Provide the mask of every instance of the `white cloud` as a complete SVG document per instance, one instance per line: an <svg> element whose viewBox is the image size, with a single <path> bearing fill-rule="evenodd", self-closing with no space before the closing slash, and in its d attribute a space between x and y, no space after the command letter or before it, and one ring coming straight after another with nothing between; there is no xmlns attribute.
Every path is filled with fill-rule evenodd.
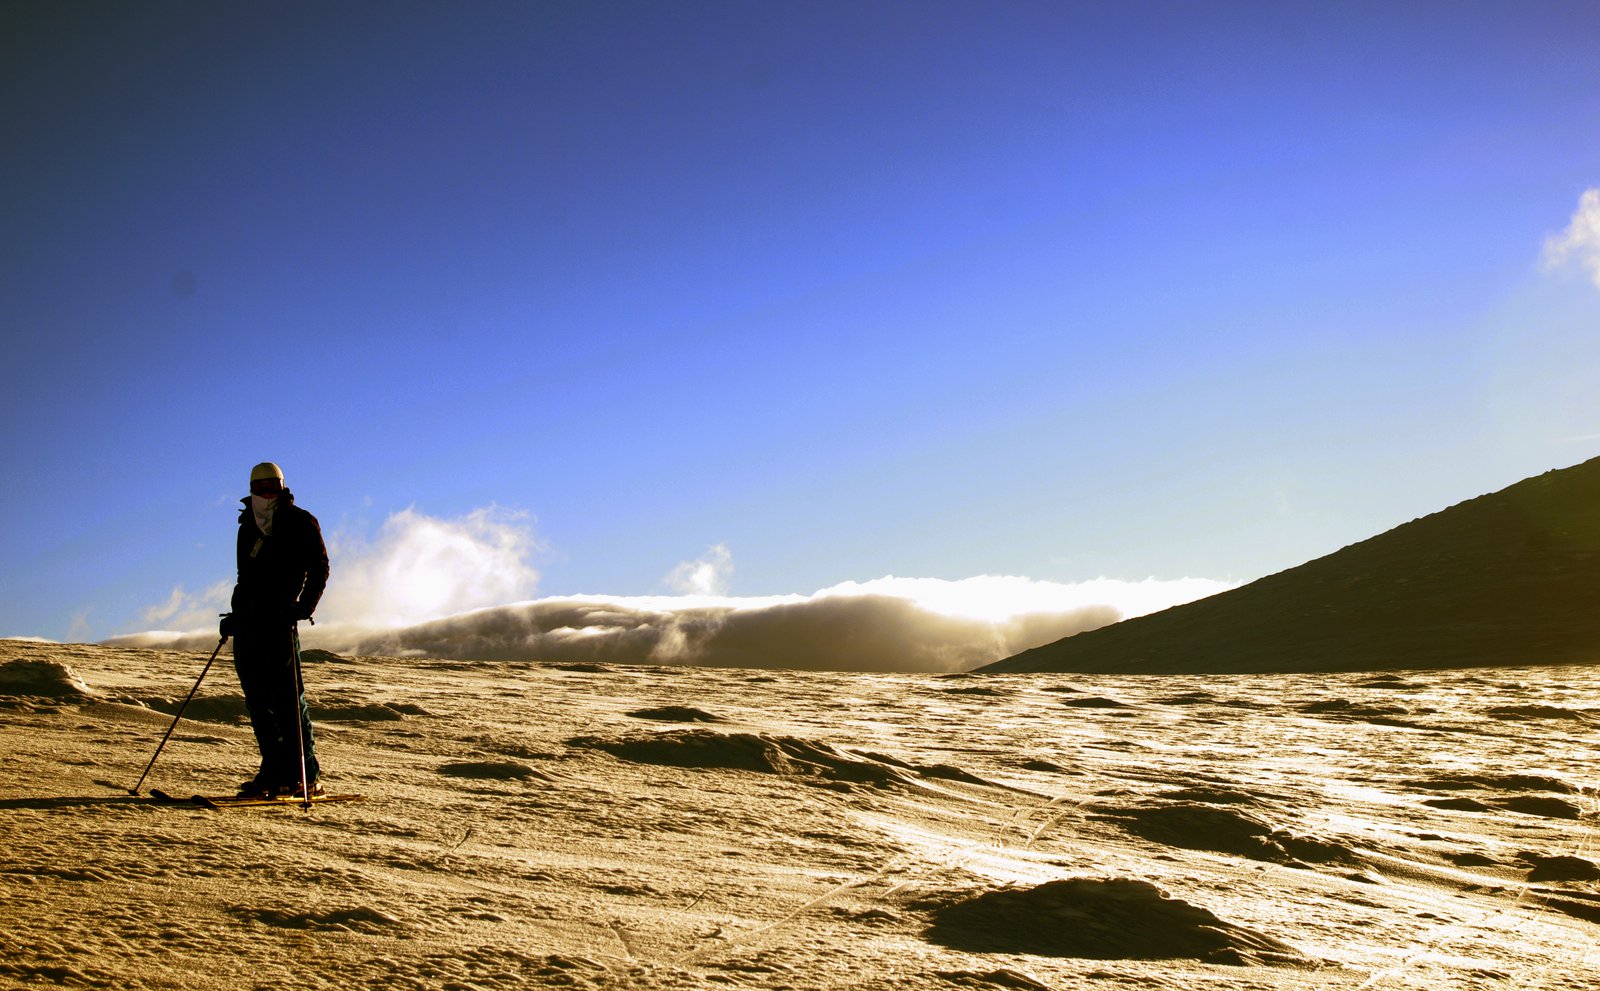
<svg viewBox="0 0 1600 991"><path fill-rule="evenodd" d="M396 627L419 623L466 611L531 598L540 577L528 561L536 543L527 515L490 505L455 520L432 517L410 508L390 516L373 541L336 535L328 539L333 576L317 616L318 622L373 627Z"/></svg>
<svg viewBox="0 0 1600 991"><path fill-rule="evenodd" d="M228 611L233 583L230 579L214 583L199 592L189 592L182 585L174 586L166 601L145 609L142 614L144 622L176 629L192 629L199 626L215 625L219 614Z"/></svg>
<svg viewBox="0 0 1600 991"><path fill-rule="evenodd" d="M431 517L412 508L390 515L375 538L337 533L327 535L333 577L315 616L319 624L365 629L401 628L470 610L532 598L540 576L527 560L537 545L527 515L490 506L456 519ZM162 631L134 636L165 638L184 636L213 636L219 613L228 612L234 580L231 576L195 593L176 585L166 599L143 610L141 621Z"/></svg>
<svg viewBox="0 0 1600 991"><path fill-rule="evenodd" d="M1206 579L1159 580L1151 578L1136 582L1105 578L1068 584L1033 580L1025 577L986 575L954 580L888 576L865 582L846 582L820 591L816 595L882 595L906 599L931 612L954 617L1003 622L1028 614L1048 614L1095 606L1113 606L1123 619L1142 615L1226 590L1232 584Z"/></svg>
<svg viewBox="0 0 1600 991"><path fill-rule="evenodd" d="M664 580L666 587L673 592L684 595L715 596L728 594L729 578L733 570L731 551L723 544L717 544L706 551L700 558L678 564Z"/></svg>
<svg viewBox="0 0 1600 991"><path fill-rule="evenodd" d="M1588 190L1581 195L1578 208L1565 231L1547 238L1544 248L1544 260L1547 268L1556 269L1575 263L1589 273L1597 288L1600 288L1600 188Z"/></svg>

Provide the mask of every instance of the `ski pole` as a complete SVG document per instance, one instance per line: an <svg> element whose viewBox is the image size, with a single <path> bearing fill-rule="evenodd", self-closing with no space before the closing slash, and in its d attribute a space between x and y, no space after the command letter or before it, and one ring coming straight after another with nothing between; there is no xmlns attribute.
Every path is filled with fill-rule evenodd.
<svg viewBox="0 0 1600 991"><path fill-rule="evenodd" d="M304 809L309 810L312 804L312 798L305 751L305 728L303 724L302 703L304 692L300 653L300 643L298 633L298 621L292 625L295 694L292 703L295 714L296 737L299 749L300 777Z"/></svg>
<svg viewBox="0 0 1600 991"><path fill-rule="evenodd" d="M190 692L180 707L147 766L135 786L128 791L136 797L140 794L140 788L182 717L184 712L219 653L227 638L222 636Z"/></svg>

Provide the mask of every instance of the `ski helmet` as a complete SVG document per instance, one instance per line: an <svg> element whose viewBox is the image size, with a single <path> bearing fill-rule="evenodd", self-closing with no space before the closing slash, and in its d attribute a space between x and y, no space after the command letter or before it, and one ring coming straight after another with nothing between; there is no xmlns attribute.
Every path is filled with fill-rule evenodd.
<svg viewBox="0 0 1600 991"><path fill-rule="evenodd" d="M281 483L285 480L282 471L277 464L270 462L264 462L255 466L251 472L250 479L251 483L263 480L275 479Z"/></svg>

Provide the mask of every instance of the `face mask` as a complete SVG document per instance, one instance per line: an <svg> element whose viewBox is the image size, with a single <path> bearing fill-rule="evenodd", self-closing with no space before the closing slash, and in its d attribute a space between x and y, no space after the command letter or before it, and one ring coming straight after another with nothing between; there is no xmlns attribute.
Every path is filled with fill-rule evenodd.
<svg viewBox="0 0 1600 991"><path fill-rule="evenodd" d="M251 502L252 511L259 529L265 534L271 535L272 518L276 503L276 496L269 497L256 495L251 495Z"/></svg>

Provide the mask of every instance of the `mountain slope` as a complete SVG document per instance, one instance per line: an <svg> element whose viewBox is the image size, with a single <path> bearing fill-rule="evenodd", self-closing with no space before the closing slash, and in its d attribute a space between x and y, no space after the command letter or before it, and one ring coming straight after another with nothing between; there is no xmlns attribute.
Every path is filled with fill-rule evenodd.
<svg viewBox="0 0 1600 991"><path fill-rule="evenodd" d="M1570 468L1552 471L1411 522L1327 556L1218 595L1057 641L979 668L985 672L1289 672L1600 662L1600 457Z"/></svg>

